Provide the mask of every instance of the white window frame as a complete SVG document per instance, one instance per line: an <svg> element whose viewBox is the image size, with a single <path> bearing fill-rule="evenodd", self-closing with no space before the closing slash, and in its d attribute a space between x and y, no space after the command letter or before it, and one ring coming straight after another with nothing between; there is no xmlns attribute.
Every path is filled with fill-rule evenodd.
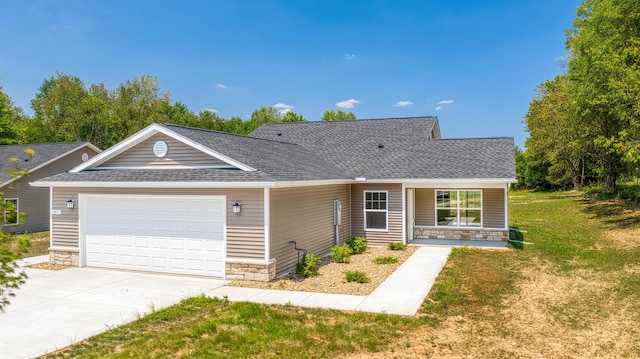
<svg viewBox="0 0 640 359"><path fill-rule="evenodd" d="M363 215L364 229L365 231L388 232L388 220L389 200L389 196L388 191L382 190L364 190L363 193ZM367 193L384 193L385 195L386 209L382 210L378 209L366 209L367 199ZM377 213L385 212L385 229L379 228L368 228L367 221L367 212L379 212Z"/></svg>
<svg viewBox="0 0 640 359"><path fill-rule="evenodd" d="M438 227L461 228L483 228L483 210L482 206L483 202L483 191L480 189L436 189L434 193L435 219L435 225ZM457 198L460 199L460 192L480 192L480 208L466 207L461 207L458 203L456 207L438 207L438 192L442 191L453 192L457 192ZM460 220L461 216L460 215L461 210L476 210L480 212L480 226L475 226L461 225ZM442 210L443 209L456 210L456 217L457 223L454 225L449 224L443 225L438 224L438 209Z"/></svg>
<svg viewBox="0 0 640 359"><path fill-rule="evenodd" d="M5 226L8 226L19 225L20 219L19 202L19 198L6 198L4 199L5 205L3 213L3 222ZM8 201L15 201L16 222L14 223L7 223L7 215L6 202L10 202Z"/></svg>

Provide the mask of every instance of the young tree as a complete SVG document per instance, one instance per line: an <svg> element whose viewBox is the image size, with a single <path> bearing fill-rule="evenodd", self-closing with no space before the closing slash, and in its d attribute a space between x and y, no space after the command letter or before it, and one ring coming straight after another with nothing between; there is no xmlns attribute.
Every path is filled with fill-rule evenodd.
<svg viewBox="0 0 640 359"><path fill-rule="evenodd" d="M15 144L19 143L18 132L16 126L20 121L22 116L22 112L19 108L15 107L9 96L8 97L0 85L0 145Z"/></svg>
<svg viewBox="0 0 640 359"><path fill-rule="evenodd" d="M13 223L22 221L24 214L19 212L15 205L12 201L5 201L2 192L0 192L0 210L2 213L0 220L0 311L3 311L10 302L10 298L15 296L15 292L25 281L27 277L26 273L18 266L17 261L25 253L29 243L28 236L24 235L11 235L3 230L5 223ZM17 167L18 159L13 159L15 166L9 173L14 178L26 176L28 172ZM26 149L26 154L30 156L35 155L32 149Z"/></svg>

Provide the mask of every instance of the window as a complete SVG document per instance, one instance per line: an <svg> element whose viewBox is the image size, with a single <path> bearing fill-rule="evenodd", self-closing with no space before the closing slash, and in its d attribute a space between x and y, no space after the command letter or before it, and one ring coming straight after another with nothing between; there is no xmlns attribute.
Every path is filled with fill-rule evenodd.
<svg viewBox="0 0 640 359"><path fill-rule="evenodd" d="M387 203L388 193L385 191L365 191L364 196L365 230L387 231L387 219L388 209Z"/></svg>
<svg viewBox="0 0 640 359"><path fill-rule="evenodd" d="M19 224L18 207L18 199L4 199L4 217L3 219L4 225L15 225Z"/></svg>
<svg viewBox="0 0 640 359"><path fill-rule="evenodd" d="M472 227L480 227L482 222L482 200L481 196L482 192L477 190L473 191L455 190L436 190L436 206L437 226Z"/></svg>

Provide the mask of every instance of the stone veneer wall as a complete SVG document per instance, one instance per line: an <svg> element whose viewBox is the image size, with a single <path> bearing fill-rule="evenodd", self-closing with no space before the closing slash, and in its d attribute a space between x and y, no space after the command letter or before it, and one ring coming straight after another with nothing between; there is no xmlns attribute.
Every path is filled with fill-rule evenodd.
<svg viewBox="0 0 640 359"><path fill-rule="evenodd" d="M50 261L51 263L60 265L69 266L74 266L79 267L79 249L67 249L49 248Z"/></svg>
<svg viewBox="0 0 640 359"><path fill-rule="evenodd" d="M498 241L507 241L509 235L508 230L494 229L445 228L423 227L417 227L414 230L414 238L431 239L463 240L475 240ZM418 228L424 229L421 232Z"/></svg>
<svg viewBox="0 0 640 359"><path fill-rule="evenodd" d="M242 260L227 260L225 265L226 277L227 280L235 280L256 281L267 282L272 280L275 278L276 270L276 265L275 261L267 262L250 261Z"/></svg>

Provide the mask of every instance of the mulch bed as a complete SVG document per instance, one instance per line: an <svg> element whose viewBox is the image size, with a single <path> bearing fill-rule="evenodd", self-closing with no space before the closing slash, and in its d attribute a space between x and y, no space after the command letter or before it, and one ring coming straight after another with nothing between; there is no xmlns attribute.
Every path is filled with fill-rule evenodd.
<svg viewBox="0 0 640 359"><path fill-rule="evenodd" d="M233 281L229 286L271 289L297 291L330 293L331 294L369 295L376 288L417 250L417 246L408 246L405 250L393 251L383 247L368 247L364 253L351 256L351 263L330 263L320 266L318 276L307 278L301 281L297 281L287 278L277 279L271 282ZM365 273L371 281L367 283L346 282L344 271L360 271ZM372 261L378 256L389 256L398 258L398 262L391 264L377 264Z"/></svg>

